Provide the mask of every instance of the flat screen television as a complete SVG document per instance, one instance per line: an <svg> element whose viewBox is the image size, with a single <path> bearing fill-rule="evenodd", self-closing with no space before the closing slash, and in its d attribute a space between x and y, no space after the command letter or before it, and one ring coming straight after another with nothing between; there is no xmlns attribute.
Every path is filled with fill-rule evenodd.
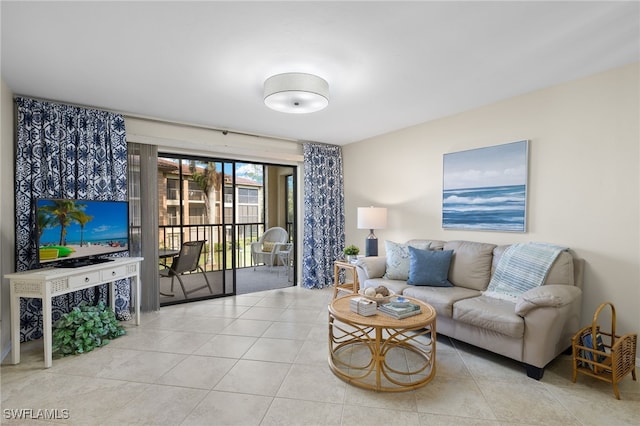
<svg viewBox="0 0 640 426"><path fill-rule="evenodd" d="M111 260L108 256L112 254L129 250L129 213L128 202L118 201L108 201L42 198L36 200L35 208L38 261L40 265L63 267L78 267Z"/></svg>

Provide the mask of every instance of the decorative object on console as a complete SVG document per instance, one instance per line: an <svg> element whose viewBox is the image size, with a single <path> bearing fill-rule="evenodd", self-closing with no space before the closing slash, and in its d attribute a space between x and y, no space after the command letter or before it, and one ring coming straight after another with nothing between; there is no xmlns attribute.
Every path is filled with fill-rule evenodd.
<svg viewBox="0 0 640 426"><path fill-rule="evenodd" d="M329 87L327 81L313 74L301 73L283 73L271 77L266 80L264 84L264 101L265 105L274 110L281 112L299 114L310 113L322 110L328 106L329 100Z"/></svg>
<svg viewBox="0 0 640 426"><path fill-rule="evenodd" d="M377 208L372 206L370 207L359 207L357 211L357 225L358 229L369 229L370 233L366 240L365 256L378 256L378 243L377 238L374 233L374 229L384 229L387 225L387 208Z"/></svg>
<svg viewBox="0 0 640 426"><path fill-rule="evenodd" d="M528 161L528 140L453 153L445 154L443 160L443 189L442 228L447 229L484 230L519 232L526 232L527 165Z"/></svg>

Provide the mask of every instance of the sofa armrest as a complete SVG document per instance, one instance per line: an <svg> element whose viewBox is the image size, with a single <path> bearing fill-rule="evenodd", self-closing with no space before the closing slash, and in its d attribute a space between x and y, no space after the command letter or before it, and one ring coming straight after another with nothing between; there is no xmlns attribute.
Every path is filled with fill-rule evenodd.
<svg viewBox="0 0 640 426"><path fill-rule="evenodd" d="M358 276L359 281L362 285L366 280L376 278L382 278L386 271L386 257L376 256L368 256L370 257L359 258L356 264L356 268Z"/></svg>
<svg viewBox="0 0 640 426"><path fill-rule="evenodd" d="M579 287L568 285L544 285L528 290L517 298L515 309L515 313L523 317L533 310L538 308L547 307L551 307L558 308L572 303L581 296L582 291Z"/></svg>

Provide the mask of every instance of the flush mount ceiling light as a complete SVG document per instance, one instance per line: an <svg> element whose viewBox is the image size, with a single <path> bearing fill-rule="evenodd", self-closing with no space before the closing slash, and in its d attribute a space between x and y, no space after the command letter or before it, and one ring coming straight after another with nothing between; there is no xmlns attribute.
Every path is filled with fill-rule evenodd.
<svg viewBox="0 0 640 426"><path fill-rule="evenodd" d="M277 111L288 113L312 113L323 109L328 106L329 98L329 87L327 81L315 75L303 73L285 73L272 76L265 81L264 86L264 102L270 108Z"/></svg>

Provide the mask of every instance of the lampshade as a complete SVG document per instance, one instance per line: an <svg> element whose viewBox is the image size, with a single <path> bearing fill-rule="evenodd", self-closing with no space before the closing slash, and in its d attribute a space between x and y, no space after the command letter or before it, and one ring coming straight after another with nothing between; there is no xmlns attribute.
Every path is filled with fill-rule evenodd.
<svg viewBox="0 0 640 426"><path fill-rule="evenodd" d="M272 76L265 81L264 86L264 103L270 108L277 111L288 113L309 113L318 111L327 107L329 100L329 87L327 81L315 75L303 73L285 73Z"/></svg>
<svg viewBox="0 0 640 426"><path fill-rule="evenodd" d="M365 207L359 207L357 211L357 225L358 229L382 229L386 228L387 224L387 208Z"/></svg>

